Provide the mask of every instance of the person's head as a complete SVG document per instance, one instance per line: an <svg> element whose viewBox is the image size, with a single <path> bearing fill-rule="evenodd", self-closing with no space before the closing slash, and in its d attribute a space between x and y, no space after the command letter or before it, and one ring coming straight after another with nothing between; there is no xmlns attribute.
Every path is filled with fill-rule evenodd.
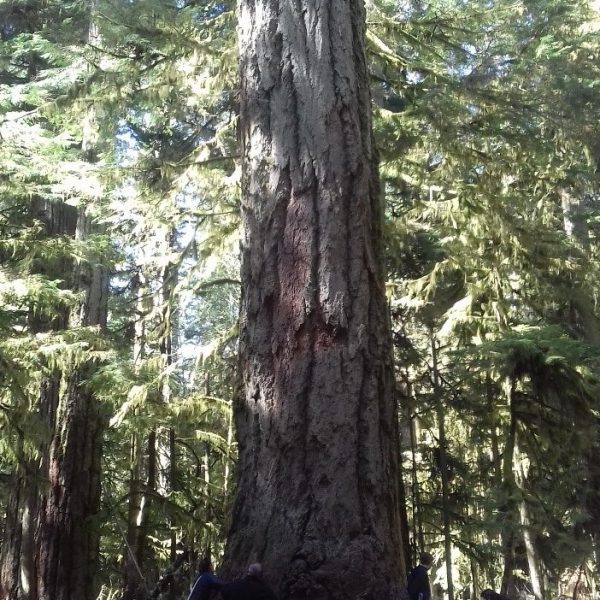
<svg viewBox="0 0 600 600"><path fill-rule="evenodd" d="M480 596L483 600L493 600L495 593L492 589L486 589L481 591Z"/></svg>
<svg viewBox="0 0 600 600"><path fill-rule="evenodd" d="M212 570L212 565L211 560L209 556L205 556L200 562L199 567L199 573L203 573L208 572Z"/></svg>
<svg viewBox="0 0 600 600"><path fill-rule="evenodd" d="M248 570L248 575L251 576L259 578L262 577L262 565L259 563L253 563L249 565Z"/></svg>
<svg viewBox="0 0 600 600"><path fill-rule="evenodd" d="M431 567L433 563L433 557L430 553L426 552L422 552L419 560L421 565L427 568Z"/></svg>

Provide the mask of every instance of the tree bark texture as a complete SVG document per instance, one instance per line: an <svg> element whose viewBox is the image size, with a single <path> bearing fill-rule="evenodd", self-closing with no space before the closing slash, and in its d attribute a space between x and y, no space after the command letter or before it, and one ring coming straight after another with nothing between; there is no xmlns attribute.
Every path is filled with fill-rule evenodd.
<svg viewBox="0 0 600 600"><path fill-rule="evenodd" d="M131 436L130 449L129 490L128 497L128 510L126 544L124 551L124 584L123 599L132 600L138 596L141 590L145 589L145 584L139 571L139 566L137 562L138 552L139 526L141 519L143 504L142 476L144 455L142 441L142 436L135 431Z"/></svg>
<svg viewBox="0 0 600 600"><path fill-rule="evenodd" d="M365 14L362 0L239 0L239 38L241 73L240 118L243 150L242 247L242 296L240 330L240 370L244 385L235 407L239 448L238 489L225 563L229 573L240 573L250 561L261 561L268 579L286 599L384 599L393 597L404 579L405 569L401 539L398 442L389 328L381 262L381 210L376 159L371 137L370 102L364 45Z"/></svg>
<svg viewBox="0 0 600 600"><path fill-rule="evenodd" d="M94 582L99 554L99 527L97 516L100 507L102 442L105 423L98 401L88 383L97 366L90 360L66 375L66 391L57 406L55 422L50 425L52 433L45 475L49 483L49 490L41 496L36 535L36 570L38 578L37 586L40 600L93 600L97 592ZM70 317L68 325L72 327L95 327L100 333L106 330L109 286L109 273L102 256L72 265L72 288L81 294L82 301ZM98 161L98 128L95 109L90 105L83 120L82 159L92 164ZM77 240L82 243L97 230L85 205L79 209L74 234ZM96 22L97 0L86 0L87 14L87 40L94 46L100 45L100 38Z"/></svg>

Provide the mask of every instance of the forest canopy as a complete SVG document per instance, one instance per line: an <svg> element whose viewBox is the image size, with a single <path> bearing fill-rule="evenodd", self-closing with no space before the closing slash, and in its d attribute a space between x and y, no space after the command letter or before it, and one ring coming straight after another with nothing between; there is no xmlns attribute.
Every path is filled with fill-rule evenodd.
<svg viewBox="0 0 600 600"><path fill-rule="evenodd" d="M600 4L585 0L366 0L351 0L353 51L318 50L321 13L307 0L201 0L0 0L0 505L5 517L1 541L0 600L132 600L186 597L206 554L236 577L241 564L265 560L283 544L272 523L255 526L253 546L246 546L239 529L258 514L234 502L255 464L283 457L314 472L313 489L331 484L333 471L351 470L331 448L338 438L357 436L359 501L363 526L387 502L399 512L379 561L383 573L399 572L398 589L423 550L435 557L429 574L434 598L476 598L488 587L515 599L597 598L600 543L600 203ZM282 598L300 597L305 574L317 599L342 597L326 590L325 551L316 543L283 563L286 576L269 574ZM281 420L300 418L285 403L299 382L311 380L314 389L294 391L312 407L319 395L331 403L304 422L315 444L296 460L297 441L274 426L266 440L245 442L281 408ZM372 404L337 404L326 383L339 377L349 391L355 374L349 356L363 355L361 392ZM309 509L272 518L303 521L305 530L328 529L310 511L351 511L332 489ZM257 267L256 258L287 247L291 214L297 223L287 261ZM336 294L341 261L349 290L370 290L366 307ZM290 479L298 496L274 496L273 505L305 499L293 471L273 474L273 488ZM240 408L250 398L273 410L262 422ZM338 348L350 353L319 362L300 351ZM296 39L286 17L316 21ZM370 552L360 545L368 528L348 534L363 558ZM265 380L281 382L283 400L264 391ZM332 149L339 138L351 167L338 163ZM274 136L260 153L252 146L267 129ZM336 469L319 464L318 443L324 456L336 456ZM250 36L267 24L274 31L257 41ZM320 69L332 55L331 86ZM371 428L372 406L377 406L378 436ZM280 50L305 43L306 55ZM278 86L298 93L292 105ZM385 456L379 476L372 455ZM289 305L279 302L288 281ZM345 27L328 27L333 40ZM368 232L358 230L368 212ZM358 410L358 427L347 425Z"/></svg>

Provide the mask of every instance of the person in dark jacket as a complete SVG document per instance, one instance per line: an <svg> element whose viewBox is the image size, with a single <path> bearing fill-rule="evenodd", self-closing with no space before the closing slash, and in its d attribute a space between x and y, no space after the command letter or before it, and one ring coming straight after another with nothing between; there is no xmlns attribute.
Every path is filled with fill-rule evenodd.
<svg viewBox="0 0 600 600"><path fill-rule="evenodd" d="M490 589L486 589L481 591L480 595L483 600L511 600L506 596L496 592Z"/></svg>
<svg viewBox="0 0 600 600"><path fill-rule="evenodd" d="M216 577L212 571L212 566L209 558L204 558L200 564L198 577L187 599L188 600L209 600L212 591L221 589L225 584L225 582Z"/></svg>
<svg viewBox="0 0 600 600"><path fill-rule="evenodd" d="M420 564L412 569L408 576L408 582L407 589L410 600L431 600L431 591L428 572L432 565L433 561L433 556L427 552L423 552L420 556Z"/></svg>
<svg viewBox="0 0 600 600"><path fill-rule="evenodd" d="M264 580L262 574L262 566L258 563L254 563L249 566L247 575L242 579L228 584L221 588L221 592L223 600L276 600L275 594Z"/></svg>

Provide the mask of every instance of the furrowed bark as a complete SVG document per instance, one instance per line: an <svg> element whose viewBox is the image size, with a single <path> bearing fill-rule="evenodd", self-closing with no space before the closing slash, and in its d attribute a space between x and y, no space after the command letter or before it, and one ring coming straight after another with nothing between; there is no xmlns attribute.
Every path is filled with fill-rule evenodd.
<svg viewBox="0 0 600 600"><path fill-rule="evenodd" d="M375 152L372 146L369 91L364 48L365 13L362 1L240 0L241 130L243 151L242 246L242 293L240 335L240 370L244 386L235 408L239 447L238 490L225 564L230 573L241 572L249 561L262 561L268 578L287 599L393 598L406 573L401 542L398 442L389 328L381 262L381 208Z"/></svg>

